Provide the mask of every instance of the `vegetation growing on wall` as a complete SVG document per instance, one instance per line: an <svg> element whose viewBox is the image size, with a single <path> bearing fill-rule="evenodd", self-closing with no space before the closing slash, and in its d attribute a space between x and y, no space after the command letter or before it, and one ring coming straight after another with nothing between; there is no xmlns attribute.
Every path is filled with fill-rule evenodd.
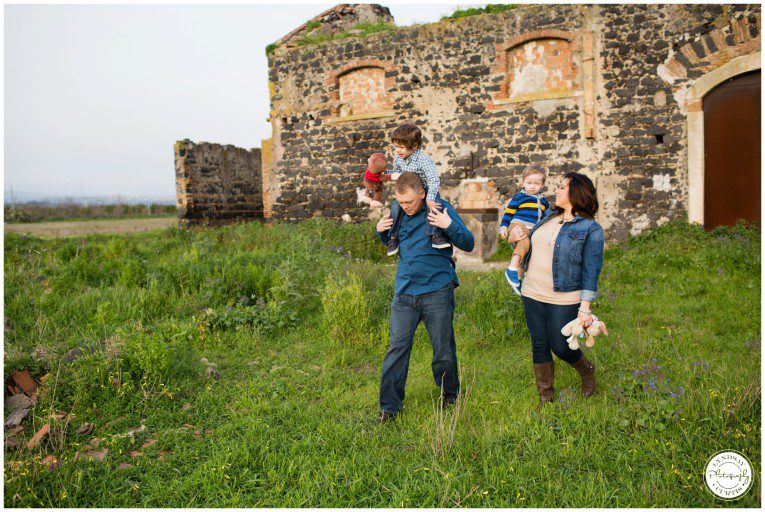
<svg viewBox="0 0 765 512"><path fill-rule="evenodd" d="M483 14L494 14L504 12L519 7L519 5L513 4L490 4L484 7L460 9L455 10L451 15L447 15L440 18L443 20L450 19L454 19Z"/></svg>

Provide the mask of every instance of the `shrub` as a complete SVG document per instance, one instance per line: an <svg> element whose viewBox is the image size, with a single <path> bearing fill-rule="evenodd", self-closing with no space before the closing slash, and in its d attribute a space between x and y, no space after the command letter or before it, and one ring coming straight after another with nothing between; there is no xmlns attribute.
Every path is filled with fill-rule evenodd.
<svg viewBox="0 0 765 512"><path fill-rule="evenodd" d="M369 332L369 313L365 295L360 277L356 274L351 274L342 279L331 275L327 276L324 288L321 296L323 312L323 319L324 325L331 338L340 344L341 354L341 361L344 363L347 350L355 346L369 346L371 339Z"/></svg>
<svg viewBox="0 0 765 512"><path fill-rule="evenodd" d="M199 324L206 330L212 329L227 330L239 330L245 327L259 327L266 330L280 329L292 324L298 319L297 314L290 308L285 307L285 303L272 301L267 302L262 298L257 298L256 302L251 305L240 303L219 308L205 308L199 318ZM255 299L254 294L251 298Z"/></svg>
<svg viewBox="0 0 765 512"><path fill-rule="evenodd" d="M191 373L195 357L193 348L190 342L193 338L194 327L190 325L185 328L171 322L150 330L140 328L128 333L121 331L120 335L126 338L122 352L123 369L130 373L135 380L155 384L187 376Z"/></svg>

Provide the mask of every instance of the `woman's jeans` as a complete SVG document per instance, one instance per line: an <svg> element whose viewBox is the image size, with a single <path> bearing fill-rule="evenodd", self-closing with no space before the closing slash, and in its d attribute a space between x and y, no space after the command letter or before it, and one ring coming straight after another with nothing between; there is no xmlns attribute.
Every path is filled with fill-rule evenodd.
<svg viewBox="0 0 765 512"><path fill-rule="evenodd" d="M523 296L522 301L526 318L526 322L530 333L534 364L553 362L551 350L561 359L570 364L576 363L582 356L581 349L571 350L568 345L566 336L561 333L563 326L577 317L580 304L566 305L560 305L545 303Z"/></svg>
<svg viewBox="0 0 765 512"><path fill-rule="evenodd" d="M402 410L411 349L416 328L421 321L425 324L433 348L432 371L435 383L442 388L445 402L454 402L459 392L459 382L455 340L453 326L454 302L454 287L451 281L448 285L434 292L418 295L398 294L394 295L391 307L389 348L383 361L380 390L380 407L382 411L394 413Z"/></svg>

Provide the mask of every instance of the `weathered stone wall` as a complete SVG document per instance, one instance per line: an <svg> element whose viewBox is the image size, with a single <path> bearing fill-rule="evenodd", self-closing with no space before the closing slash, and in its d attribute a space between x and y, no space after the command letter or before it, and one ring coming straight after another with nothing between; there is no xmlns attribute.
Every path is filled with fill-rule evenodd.
<svg viewBox="0 0 765 512"><path fill-rule="evenodd" d="M269 59L273 136L270 140L271 160L265 185L270 191L265 215L294 221L314 216L367 218L371 211L357 202L357 193L368 154L383 150L393 162L388 133L403 121L412 120L424 130L424 149L436 160L442 180L442 196L462 208L463 180L486 179L493 193L483 206L502 209L517 188L523 167L535 161L550 169L547 191L550 195L564 172L575 170L590 175L598 187L602 208L599 218L611 238L620 238L675 218L687 218L687 110L682 91L706 67L760 49L760 5L541 5L377 33L362 39L347 39L318 46L278 49ZM367 79L370 98L347 84L360 84ZM475 197L465 198L474 209Z"/></svg>
<svg viewBox="0 0 765 512"><path fill-rule="evenodd" d="M230 145L222 145L203 142L179 141L175 146L176 191L179 223L182 227L201 224L217 225L238 220L263 219L263 203L261 177L261 150L256 148L247 150Z"/></svg>

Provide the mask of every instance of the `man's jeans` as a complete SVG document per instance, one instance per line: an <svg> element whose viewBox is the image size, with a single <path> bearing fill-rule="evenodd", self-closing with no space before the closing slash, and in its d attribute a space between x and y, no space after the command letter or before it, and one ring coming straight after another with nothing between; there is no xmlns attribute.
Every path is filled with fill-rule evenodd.
<svg viewBox="0 0 765 512"><path fill-rule="evenodd" d="M454 300L454 285L451 281L448 285L434 292L418 295L399 294L394 295L391 307L390 334L389 348L383 362L380 391L380 406L382 411L395 413L402 409L411 350L416 329L420 321L424 322L431 341L433 351L432 370L435 384L443 389L444 401L453 402L459 393L459 383L455 340L453 326Z"/></svg>
<svg viewBox="0 0 765 512"><path fill-rule="evenodd" d="M393 237L397 237L403 217L405 213L396 199L394 199L390 206L390 213L391 217L394 221L394 224L390 227L389 236ZM434 225L427 223L426 234L428 236L432 236L439 233L446 238L448 238L444 230ZM441 198L440 194L436 194L436 202L440 204ZM427 193L427 189L425 189L426 195Z"/></svg>
<svg viewBox="0 0 765 512"><path fill-rule="evenodd" d="M572 364L577 362L582 356L581 349L571 350L568 345L566 336L561 333L563 326L577 317L580 304L566 305L560 305L545 303L523 296L522 301L532 346L533 364L553 362L551 350L562 360Z"/></svg>

